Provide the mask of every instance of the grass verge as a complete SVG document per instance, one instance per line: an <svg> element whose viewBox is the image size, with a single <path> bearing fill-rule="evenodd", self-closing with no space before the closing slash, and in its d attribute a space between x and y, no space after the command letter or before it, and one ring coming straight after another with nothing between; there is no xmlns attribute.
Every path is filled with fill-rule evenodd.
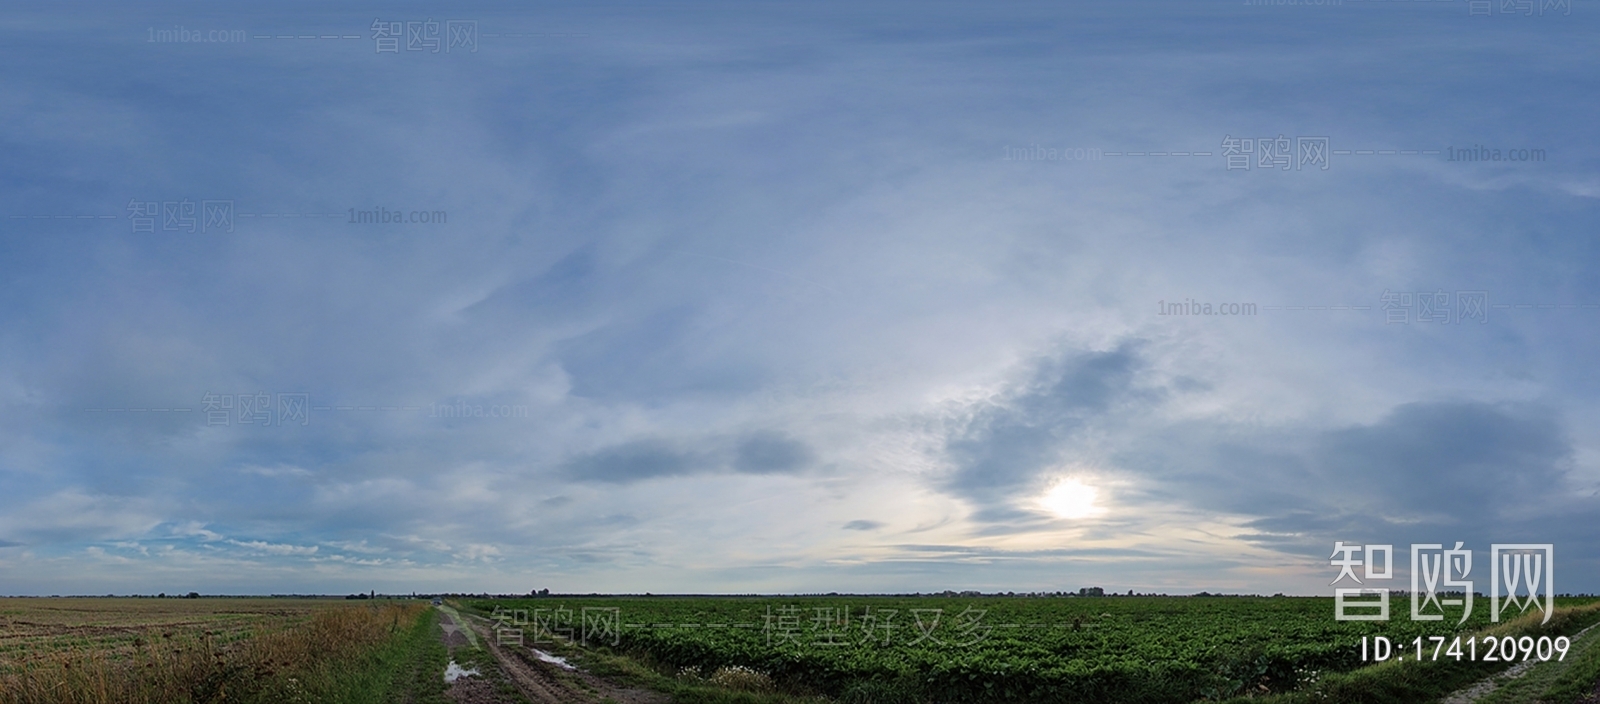
<svg viewBox="0 0 1600 704"><path fill-rule="evenodd" d="M330 670L322 694L315 701L333 704L446 704L445 685L442 677L450 655L439 638L437 612L430 609L415 618L411 625L395 633L395 637L340 667Z"/></svg>
<svg viewBox="0 0 1600 704"><path fill-rule="evenodd" d="M1329 675L1298 691L1262 697L1228 699L1226 704L1413 704L1436 701L1510 667L1510 663L1498 662L1442 660L1436 661L1393 660L1346 673ZM1558 609L1547 624L1540 624L1542 616L1536 613L1472 634L1480 639L1484 636L1505 637L1573 635L1600 620L1600 603Z"/></svg>
<svg viewBox="0 0 1600 704"><path fill-rule="evenodd" d="M829 704L830 700L808 692L786 691L760 673L741 669L724 668L708 673L693 671L670 672L647 654L621 654L602 649L588 649L552 647L571 662L593 674L626 686L653 690L670 696L673 704Z"/></svg>
<svg viewBox="0 0 1600 704"><path fill-rule="evenodd" d="M1534 667L1520 677L1501 681L1493 692L1479 700L1479 704L1530 704L1536 702L1552 704L1573 704L1592 692L1595 682L1600 679L1600 640L1600 628L1592 627L1584 637L1573 642L1572 649L1564 660L1547 662Z"/></svg>

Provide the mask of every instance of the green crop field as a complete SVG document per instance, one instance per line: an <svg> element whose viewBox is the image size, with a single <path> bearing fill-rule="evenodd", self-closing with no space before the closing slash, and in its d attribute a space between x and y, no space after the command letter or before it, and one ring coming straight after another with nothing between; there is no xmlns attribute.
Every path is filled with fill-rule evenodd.
<svg viewBox="0 0 1600 704"><path fill-rule="evenodd" d="M1362 660L1361 638L1383 636L1395 645L1394 655L1414 661L1413 639L1422 637L1432 658L1431 637L1471 636L1489 627L1487 602L1464 624L1409 620L1409 599L1393 599L1389 622L1335 621L1333 599L1276 597L961 597L619 597L468 600L466 606L499 619L508 634L533 642L567 642L646 658L665 670L708 672L727 667L750 668L794 688L848 701L1030 702L1035 701L1134 702L1184 702L1309 691L1374 663ZM1544 628L1528 617L1497 627L1553 638L1600 619L1600 606L1591 599L1560 599L1561 616ZM1505 663L1451 662L1425 662L1428 678L1442 685L1491 674Z"/></svg>

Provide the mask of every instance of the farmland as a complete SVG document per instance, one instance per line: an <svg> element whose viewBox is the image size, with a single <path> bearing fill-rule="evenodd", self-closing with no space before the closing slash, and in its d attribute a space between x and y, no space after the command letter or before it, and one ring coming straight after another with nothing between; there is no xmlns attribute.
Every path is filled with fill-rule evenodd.
<svg viewBox="0 0 1600 704"><path fill-rule="evenodd" d="M467 601L466 605L523 634L530 643L569 641L647 659L666 671L709 672L725 668L749 668L793 689L851 701L1025 702L1029 701L1178 702L1305 691L1364 667L1359 646L1363 636L1383 636L1398 644L1420 637L1469 635L1490 627L1484 607L1463 625L1408 620L1408 601L1395 599L1390 611L1399 616L1386 622L1335 621L1330 598L1165 597L1067 598L818 597L654 598L551 598ZM1496 627L1553 637L1600 620L1592 599L1561 599L1564 611L1544 629L1528 618ZM1500 664L1482 663L1425 663L1426 678L1437 683L1465 683L1494 672Z"/></svg>
<svg viewBox="0 0 1600 704"><path fill-rule="evenodd" d="M345 600L305 599L214 599L17 598L0 600L0 704L43 702L81 702L85 704L229 701L382 701L383 692L409 684L416 657L426 653L414 646L432 636L432 613L419 603L377 601L355 607Z"/></svg>
<svg viewBox="0 0 1600 704"><path fill-rule="evenodd" d="M314 612L345 604L341 601L304 599L191 599L115 598L12 598L0 600L0 668L0 673L21 667L33 661L67 651L94 651L110 656L130 654L146 640L190 640L209 633L213 643L221 647L254 633L277 629L308 620Z"/></svg>
<svg viewBox="0 0 1600 704"><path fill-rule="evenodd" d="M1331 599L1280 597L1045 597L957 596L559 597L451 599L437 610L412 600L256 599L0 599L0 704L44 703L313 702L613 702L703 704L907 704L1037 702L1176 704L1233 700L1264 704L1426 703L1508 669L1506 662L1416 661L1409 643L1416 637L1567 636L1571 658L1543 662L1529 650L1529 672L1490 693L1480 704L1544 701L1570 704L1593 689L1600 672L1600 627L1577 635L1600 620L1600 600L1562 597L1548 625L1536 611L1500 624L1489 624L1484 606L1466 624L1412 621L1406 599L1393 600L1389 622L1336 621ZM1363 660L1361 641L1386 637L1407 662ZM447 685L440 676L447 661L477 673Z"/></svg>

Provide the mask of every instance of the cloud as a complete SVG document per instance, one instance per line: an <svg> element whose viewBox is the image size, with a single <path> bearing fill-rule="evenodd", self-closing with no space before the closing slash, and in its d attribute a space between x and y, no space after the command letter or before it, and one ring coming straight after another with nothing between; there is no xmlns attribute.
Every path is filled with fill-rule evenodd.
<svg viewBox="0 0 1600 704"><path fill-rule="evenodd" d="M223 540L225 536L206 528L205 524L195 521L188 521L181 525L174 526L170 529L171 535L185 537L195 537L207 542Z"/></svg>
<svg viewBox="0 0 1600 704"><path fill-rule="evenodd" d="M20 509L0 514L0 533L16 536L26 542L46 544L117 540L143 536L162 522L156 514L166 508L167 502L145 497L132 497L88 492L78 489L65 489L33 500Z"/></svg>
<svg viewBox="0 0 1600 704"><path fill-rule="evenodd" d="M381 554L391 551L388 547L370 545L366 539L358 541L328 541L321 544L328 547L349 552L368 554Z"/></svg>
<svg viewBox="0 0 1600 704"><path fill-rule="evenodd" d="M1397 518L1441 520L1466 523L1499 517L1506 510L1543 502L1561 493L1572 450L1556 416L1545 407L1475 402L1419 402L1400 405L1378 423L1325 432L1312 449L1312 465L1317 468L1326 487L1343 499L1394 513Z"/></svg>
<svg viewBox="0 0 1600 704"><path fill-rule="evenodd" d="M878 521L863 519L851 520L842 527L846 530L861 531L873 531L883 528L886 524Z"/></svg>
<svg viewBox="0 0 1600 704"><path fill-rule="evenodd" d="M1336 540L1397 543L1461 540L1488 543L1572 534L1560 524L1597 514L1595 505L1576 500L1570 490L1573 448L1552 409L1537 404L1466 401L1432 401L1401 404L1373 422L1329 428L1304 427L1250 428L1203 422L1156 429L1130 441L1117 457L1118 465L1147 479L1155 495L1204 509L1247 517L1245 539L1291 552L1314 555Z"/></svg>
<svg viewBox="0 0 1600 704"><path fill-rule="evenodd" d="M804 468L814 462L814 454L808 445L785 434L774 431L761 431L748 434L738 441L735 450L734 467L741 472L761 474L793 472Z"/></svg>
<svg viewBox="0 0 1600 704"><path fill-rule="evenodd" d="M286 465L273 466L275 467L251 466L241 467L239 473L271 478L278 477L309 477L314 476L312 472L304 468Z"/></svg>
<svg viewBox="0 0 1600 704"><path fill-rule="evenodd" d="M1027 491L1036 489L1040 477L1066 459L1063 453L1086 425L1116 409L1118 405L1142 396L1134 386L1135 374L1141 367L1138 342L1126 341L1107 351L1064 351L1038 361L1030 377L1021 384L973 407L962 428L946 441L945 452L954 469L943 483L946 489L974 503L979 521L1027 520L1033 515L1012 506Z"/></svg>
<svg viewBox="0 0 1600 704"><path fill-rule="evenodd" d="M579 456L567 461L564 466L564 475L578 481L622 483L690 474L700 468L692 454L680 451L664 440L652 439L633 441Z"/></svg>
<svg viewBox="0 0 1600 704"><path fill-rule="evenodd" d="M343 555L329 555L327 556L312 558L312 562L335 562L354 565L372 567L393 564L397 561L385 558L356 558Z"/></svg>
<svg viewBox="0 0 1600 704"><path fill-rule="evenodd" d="M729 471L756 475L795 473L814 464L816 454L806 442L780 431L762 430L732 436L707 435L677 443L660 438L639 439L608 446L569 458L562 465L562 476L582 482L631 483L644 480ZM554 507L570 499L558 496L547 500ZM680 449L680 444L692 444L699 449L693 451Z"/></svg>
<svg viewBox="0 0 1600 704"><path fill-rule="evenodd" d="M149 556L149 551L148 547L133 541L119 541L111 543L113 546L124 549L138 552L142 555Z"/></svg>
<svg viewBox="0 0 1600 704"><path fill-rule="evenodd" d="M496 560L502 555L502 551L498 546L485 544L471 544L462 548L459 554L460 559L471 562L488 562Z"/></svg>
<svg viewBox="0 0 1600 704"><path fill-rule="evenodd" d="M311 555L318 552L320 546L299 546L287 544L276 544L263 541L241 541L229 539L225 541L229 544L268 554L281 556L298 555Z"/></svg>

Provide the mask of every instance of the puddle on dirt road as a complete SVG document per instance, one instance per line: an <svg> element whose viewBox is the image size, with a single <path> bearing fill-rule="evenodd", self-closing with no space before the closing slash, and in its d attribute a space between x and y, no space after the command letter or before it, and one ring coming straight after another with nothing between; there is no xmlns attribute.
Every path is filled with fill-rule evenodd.
<svg viewBox="0 0 1600 704"><path fill-rule="evenodd" d="M565 658L547 653L536 648L530 648L537 658L545 662L551 663L568 670L575 670L576 668L567 662Z"/></svg>
<svg viewBox="0 0 1600 704"><path fill-rule="evenodd" d="M468 670L460 667L454 660L450 661L444 674L444 681L451 684L460 678L473 675L482 675L476 668Z"/></svg>

